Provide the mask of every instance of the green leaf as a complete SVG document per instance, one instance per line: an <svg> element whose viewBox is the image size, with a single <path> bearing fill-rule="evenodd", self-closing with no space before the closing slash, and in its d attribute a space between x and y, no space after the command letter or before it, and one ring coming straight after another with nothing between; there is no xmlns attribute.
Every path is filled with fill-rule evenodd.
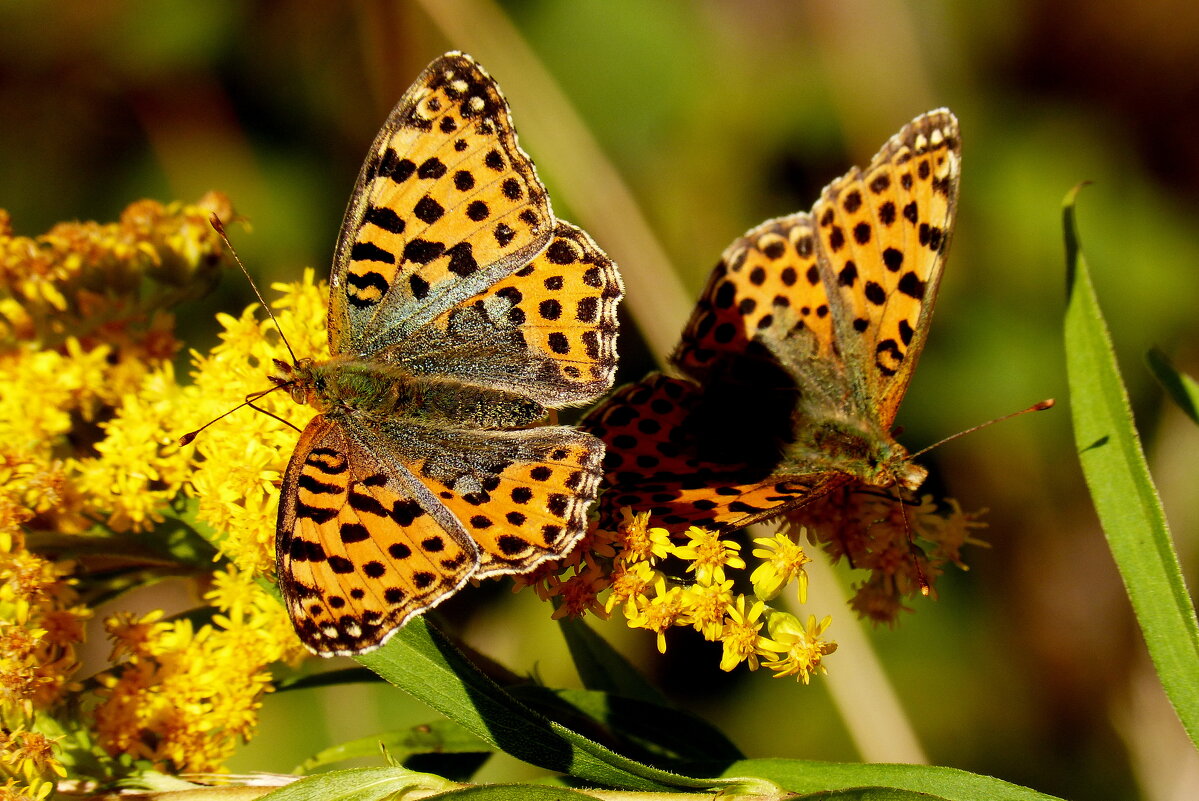
<svg viewBox="0 0 1199 801"><path fill-rule="evenodd" d="M1063 218L1066 249L1068 298L1065 319L1065 340L1068 382L1075 439L1083 471L1098 516L1164 689L1193 743L1199 744L1199 629L1159 499L1150 477L1110 339L1078 240L1074 212L1077 187L1066 196Z"/></svg>
<svg viewBox="0 0 1199 801"><path fill-rule="evenodd" d="M412 755L432 753L446 754L453 753L491 753L493 748L451 721L437 721L432 723L392 732L387 732L350 741L322 750L305 761L296 772L309 773L322 766L349 759L380 756L380 748L385 749L394 762L402 762Z"/></svg>
<svg viewBox="0 0 1199 801"><path fill-rule="evenodd" d="M438 777L411 771L398 767L366 768L328 772L305 778L275 790L261 797L265 801L378 801L401 791L420 789L435 792L453 789L454 784Z"/></svg>
<svg viewBox="0 0 1199 801"><path fill-rule="evenodd" d="M645 765L620 755L534 712L481 672L422 618L416 618L397 631L383 648L357 657L359 662L492 745L525 762L604 786L646 790L667 790L678 787L702 789L723 784L718 780L689 778Z"/></svg>
<svg viewBox="0 0 1199 801"><path fill-rule="evenodd" d="M565 788L526 784L513 784L509 785L485 785L468 787L433 796L432 798L459 801L595 801L593 796Z"/></svg>
<svg viewBox="0 0 1199 801"><path fill-rule="evenodd" d="M1157 348L1153 348L1146 354L1146 361L1154 376L1175 402L1194 422L1199 423L1199 383L1188 375L1177 370L1163 352Z"/></svg>
<svg viewBox="0 0 1199 801"><path fill-rule="evenodd" d="M845 798L844 791L851 791L849 798L875 799L937 798L952 801L1048 801L1055 798L1029 789L993 778L944 767L896 764L835 763L802 760L755 759L736 762L724 771L724 777L748 776L768 780L789 791L803 795L835 792L837 798Z"/></svg>
<svg viewBox="0 0 1199 801"><path fill-rule="evenodd" d="M899 790L892 788L867 787L869 788L855 788L835 791L835 798L839 801L935 801L944 797L921 792ZM833 796L833 792L823 792L795 797L799 799L814 799L827 798Z"/></svg>
<svg viewBox="0 0 1199 801"><path fill-rule="evenodd" d="M558 623L583 684L586 688L647 702L662 707L671 706L667 698L642 676L639 671L587 624L580 619L562 618Z"/></svg>

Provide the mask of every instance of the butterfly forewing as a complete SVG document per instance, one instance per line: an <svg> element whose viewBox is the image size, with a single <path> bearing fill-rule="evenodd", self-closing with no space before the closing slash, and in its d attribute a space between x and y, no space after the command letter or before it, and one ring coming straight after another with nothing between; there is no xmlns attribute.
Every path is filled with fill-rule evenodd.
<svg viewBox="0 0 1199 801"><path fill-rule="evenodd" d="M319 414L305 429L290 462L282 484L276 558L280 586L299 637L312 650L323 655L356 653L378 646L406 620L447 598L470 577L478 560L477 548L461 531L449 530L424 508L430 504L389 464L375 455L337 422Z"/></svg>
<svg viewBox="0 0 1199 801"><path fill-rule="evenodd" d="M329 329L332 353L369 353L396 342L452 306L476 294L527 263L548 245L554 226L549 200L529 158L518 147L507 104L494 81L468 56L451 52L431 63L396 106L372 146L347 210L335 255L331 286Z"/></svg>
<svg viewBox="0 0 1199 801"><path fill-rule="evenodd" d="M943 109L920 116L890 139L865 171L855 169L828 186L811 214L818 226L826 282L834 296L832 305L840 354L857 384L857 397L869 403L857 412L874 414L883 430L890 428L925 341L954 218L960 174L960 141L957 122L951 113Z"/></svg>
<svg viewBox="0 0 1199 801"><path fill-rule="evenodd" d="M555 407L592 401L610 388L616 368L617 306L622 296L622 285L614 264L583 230L559 220L551 244L531 262L462 305L445 312L403 342L378 354L379 358L404 364L415 373L448 376L465 383L527 396L546 406Z"/></svg>

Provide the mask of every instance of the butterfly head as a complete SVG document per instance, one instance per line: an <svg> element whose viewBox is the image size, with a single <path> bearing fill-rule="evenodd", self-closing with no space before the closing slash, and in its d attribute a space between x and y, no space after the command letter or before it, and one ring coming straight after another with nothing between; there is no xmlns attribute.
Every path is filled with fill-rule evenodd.
<svg viewBox="0 0 1199 801"><path fill-rule="evenodd" d="M864 469L860 476L868 485L882 488L898 486L909 491L915 491L922 485L928 474L927 469L913 462L910 453L896 442L883 440L865 457Z"/></svg>
<svg viewBox="0 0 1199 801"><path fill-rule="evenodd" d="M928 475L928 470L912 461L910 457L905 454L905 458L892 466L893 475L897 484L910 491L915 492L923 483Z"/></svg>
<svg viewBox="0 0 1199 801"><path fill-rule="evenodd" d="M273 360L277 372L269 376L270 380L278 386L287 389L292 399L297 403L303 405L312 405L320 411L322 406L321 400L327 395L326 379L320 365L309 358L302 358L291 364L278 359Z"/></svg>

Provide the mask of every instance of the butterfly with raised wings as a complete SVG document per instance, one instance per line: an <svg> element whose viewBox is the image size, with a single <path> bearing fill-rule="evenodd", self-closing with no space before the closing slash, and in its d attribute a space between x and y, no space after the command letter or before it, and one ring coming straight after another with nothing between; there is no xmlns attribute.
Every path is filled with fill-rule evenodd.
<svg viewBox="0 0 1199 801"><path fill-rule="evenodd" d="M670 361L675 375L656 373L621 389L585 417L579 427L603 439L609 448L604 464L607 487L600 501L602 521L614 525L622 508L650 513L651 523L676 533L695 525L730 531L783 514L848 484L915 491L927 475L891 435L896 413L925 343L956 212L960 170L960 140L957 120L947 109L922 114L892 137L863 171L856 167L826 187L811 211L763 222L732 243L716 267Z"/></svg>
<svg viewBox="0 0 1199 801"><path fill-rule="evenodd" d="M616 310L623 288L614 264L583 230L556 218L532 162L518 145L506 102L494 80L467 55L450 52L430 63L393 109L370 149L345 213L332 267L328 317L329 361L276 362L275 383L319 412L304 429L283 478L276 539L278 581L300 640L319 655L358 654L378 647L406 621L443 601L472 579L526 572L569 551L586 531L588 508L597 494L605 445L593 435L566 426L538 426L549 410L592 402L611 388L616 362Z"/></svg>

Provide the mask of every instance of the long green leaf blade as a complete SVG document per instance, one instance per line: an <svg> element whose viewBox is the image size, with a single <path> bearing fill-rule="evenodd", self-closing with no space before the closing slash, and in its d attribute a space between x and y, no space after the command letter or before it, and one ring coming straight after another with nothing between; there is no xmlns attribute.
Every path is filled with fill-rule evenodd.
<svg viewBox="0 0 1199 801"><path fill-rule="evenodd" d="M804 760L754 759L734 763L725 772L725 777L750 776L766 779L789 791L804 795L814 793L833 793L840 799L843 791L854 790L860 793L879 792L879 796L864 794L862 798L896 798L919 797L945 799L949 801L1051 801L1054 797L993 778L950 768L919 765L821 762ZM892 797L881 791L902 792Z"/></svg>
<svg viewBox="0 0 1199 801"><path fill-rule="evenodd" d="M1067 372L1075 439L1083 471L1100 521L1162 684L1192 742L1199 747L1199 628L1157 493L1151 480L1110 339L1078 240L1074 210L1077 188L1066 196L1063 218L1067 263L1067 305L1064 324Z"/></svg>
<svg viewBox="0 0 1199 801"><path fill-rule="evenodd" d="M263 801L380 801L400 791L415 789L431 791L452 789L454 785L440 778L417 773L397 767L367 768L333 771L305 778L280 788L262 797Z"/></svg>
<svg viewBox="0 0 1199 801"><path fill-rule="evenodd" d="M514 784L510 785L484 785L469 787L438 795L434 798L457 801L594 801L594 796L561 787L524 784Z"/></svg>

